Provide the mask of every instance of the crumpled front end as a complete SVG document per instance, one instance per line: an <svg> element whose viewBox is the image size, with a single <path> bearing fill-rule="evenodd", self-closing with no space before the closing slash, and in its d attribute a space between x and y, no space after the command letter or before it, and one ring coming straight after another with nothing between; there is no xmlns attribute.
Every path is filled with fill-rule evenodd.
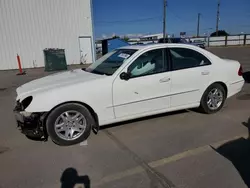
<svg viewBox="0 0 250 188"><path fill-rule="evenodd" d="M47 139L47 133L45 129L44 122L45 116L46 118L46 113L34 113L26 112L23 103L18 100L14 109L14 113L17 123L18 128L20 129L23 134L32 139Z"/></svg>

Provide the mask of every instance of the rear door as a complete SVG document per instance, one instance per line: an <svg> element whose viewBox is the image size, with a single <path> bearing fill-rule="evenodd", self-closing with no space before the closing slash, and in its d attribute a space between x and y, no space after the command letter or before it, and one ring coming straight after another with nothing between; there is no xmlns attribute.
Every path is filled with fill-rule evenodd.
<svg viewBox="0 0 250 188"><path fill-rule="evenodd" d="M210 80L211 74L211 63L209 59L199 52L195 50L183 47L169 48L169 53L171 61L172 78L171 87L171 107L175 107L195 104L199 103L204 90L208 85Z"/></svg>

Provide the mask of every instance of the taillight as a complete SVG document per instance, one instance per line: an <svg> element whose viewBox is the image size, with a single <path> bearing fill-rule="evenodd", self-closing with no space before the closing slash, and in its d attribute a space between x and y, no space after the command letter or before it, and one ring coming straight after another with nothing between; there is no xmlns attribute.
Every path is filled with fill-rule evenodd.
<svg viewBox="0 0 250 188"><path fill-rule="evenodd" d="M238 75L241 76L243 75L243 70L241 65L238 71Z"/></svg>

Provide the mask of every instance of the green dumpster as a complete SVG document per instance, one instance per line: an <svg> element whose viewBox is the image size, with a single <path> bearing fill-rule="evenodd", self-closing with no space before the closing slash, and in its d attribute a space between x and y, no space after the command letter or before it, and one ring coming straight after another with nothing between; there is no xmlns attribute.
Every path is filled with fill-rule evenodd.
<svg viewBox="0 0 250 188"><path fill-rule="evenodd" d="M67 70L67 66L65 54L65 50L63 49L44 49L45 63L45 71L54 71L63 70Z"/></svg>

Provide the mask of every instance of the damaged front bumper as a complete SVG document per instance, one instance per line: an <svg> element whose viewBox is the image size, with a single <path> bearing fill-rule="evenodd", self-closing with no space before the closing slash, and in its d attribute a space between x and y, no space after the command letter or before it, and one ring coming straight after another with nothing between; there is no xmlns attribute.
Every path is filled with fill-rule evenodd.
<svg viewBox="0 0 250 188"><path fill-rule="evenodd" d="M14 110L15 120L16 118L18 128L20 129L23 134L24 134L28 137L34 139L47 139L47 133L45 129L44 123L43 123L46 116L46 113L31 113L24 111L19 107L21 106L17 104L17 105Z"/></svg>

